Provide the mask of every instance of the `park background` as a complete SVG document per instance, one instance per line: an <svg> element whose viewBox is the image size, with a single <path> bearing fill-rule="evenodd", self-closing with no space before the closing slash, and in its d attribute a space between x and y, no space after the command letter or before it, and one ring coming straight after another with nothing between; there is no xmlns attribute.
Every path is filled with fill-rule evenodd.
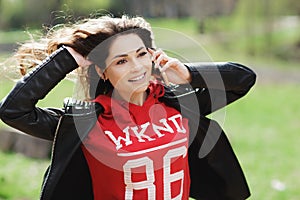
<svg viewBox="0 0 300 200"><path fill-rule="evenodd" d="M241 63L253 69L257 74L257 83L245 97L220 111L221 119L217 119L224 128L242 165L252 193L250 200L300 200L300 166L299 161L300 149L299 144L300 134L300 107L299 103L300 95L300 3L296 0L150 0L146 1L136 0L53 0L42 1L38 0L0 0L0 62L3 62L12 55L18 43L30 39L28 32L38 35L43 33L42 27L50 28L59 23L72 21L91 15L112 14L117 16L125 13L131 15L140 15L146 17L154 28L157 46L162 47L175 55L179 55L186 61L232 61ZM44 141L37 141L30 137L21 135L0 122L0 200L25 200L38 199L43 174L49 162L49 152L42 152L43 147L49 150L49 144ZM73 81L65 80L38 104L43 107L62 107L62 102L65 97L73 95ZM14 85L16 79L3 66L0 70L0 98L4 97Z"/></svg>

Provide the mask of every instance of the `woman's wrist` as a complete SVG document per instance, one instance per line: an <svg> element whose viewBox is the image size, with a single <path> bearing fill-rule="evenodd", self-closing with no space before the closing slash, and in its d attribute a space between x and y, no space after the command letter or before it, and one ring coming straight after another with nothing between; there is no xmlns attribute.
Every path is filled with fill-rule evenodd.
<svg viewBox="0 0 300 200"><path fill-rule="evenodd" d="M187 78L185 78L188 83L191 83L192 79L192 76L189 70L188 69L184 70L187 71L185 73L185 77Z"/></svg>
<svg viewBox="0 0 300 200"><path fill-rule="evenodd" d="M64 46L72 56L75 60L79 67L84 67L88 66L92 64L90 61L85 58L80 54L72 48L67 46Z"/></svg>
<svg viewBox="0 0 300 200"><path fill-rule="evenodd" d="M184 65L184 70L185 68L183 75L184 73L184 79L185 79L187 83L191 83L192 81L192 76L191 71L190 71L188 66L186 65Z"/></svg>

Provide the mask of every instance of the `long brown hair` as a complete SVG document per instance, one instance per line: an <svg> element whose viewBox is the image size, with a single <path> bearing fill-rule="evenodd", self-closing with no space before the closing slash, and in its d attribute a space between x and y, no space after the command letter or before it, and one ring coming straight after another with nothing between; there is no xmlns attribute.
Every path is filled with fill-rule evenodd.
<svg viewBox="0 0 300 200"><path fill-rule="evenodd" d="M123 35L133 33L138 35L144 43L146 47L153 47L153 34L149 23L145 21L142 17L130 17L125 15L119 18L115 18L111 16L102 16L95 18L90 18L84 19L72 24L64 24L58 25L47 31L45 35L36 40L29 41L21 45L18 49L14 57L17 61L22 75L27 73L28 69L33 68L53 52L63 45L69 46L85 57L87 57L101 68L105 68L105 61L108 55L109 48L114 38L121 34ZM97 95L107 93L113 88L109 81L102 81L97 74L93 65L85 69L81 68L76 69L79 75L80 83L82 84L86 100L87 99L94 99Z"/></svg>

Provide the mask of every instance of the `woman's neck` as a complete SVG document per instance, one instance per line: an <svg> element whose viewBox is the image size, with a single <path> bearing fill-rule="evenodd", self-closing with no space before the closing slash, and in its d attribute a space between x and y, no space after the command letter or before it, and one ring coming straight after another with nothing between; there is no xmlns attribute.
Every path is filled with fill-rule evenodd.
<svg viewBox="0 0 300 200"><path fill-rule="evenodd" d="M121 95L123 94L116 91L114 91L113 94L113 98L117 99L124 100L133 104L141 106L143 105L147 97L147 93L146 91L141 93L134 93L129 96L126 92L126 95Z"/></svg>

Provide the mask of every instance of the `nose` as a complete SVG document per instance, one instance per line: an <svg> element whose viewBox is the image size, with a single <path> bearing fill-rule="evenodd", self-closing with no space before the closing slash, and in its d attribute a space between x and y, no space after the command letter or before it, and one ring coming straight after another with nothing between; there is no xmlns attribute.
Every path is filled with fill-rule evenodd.
<svg viewBox="0 0 300 200"><path fill-rule="evenodd" d="M132 60L132 64L131 71L134 71L132 72L137 71L138 71L142 69L143 65L138 59L134 58Z"/></svg>

